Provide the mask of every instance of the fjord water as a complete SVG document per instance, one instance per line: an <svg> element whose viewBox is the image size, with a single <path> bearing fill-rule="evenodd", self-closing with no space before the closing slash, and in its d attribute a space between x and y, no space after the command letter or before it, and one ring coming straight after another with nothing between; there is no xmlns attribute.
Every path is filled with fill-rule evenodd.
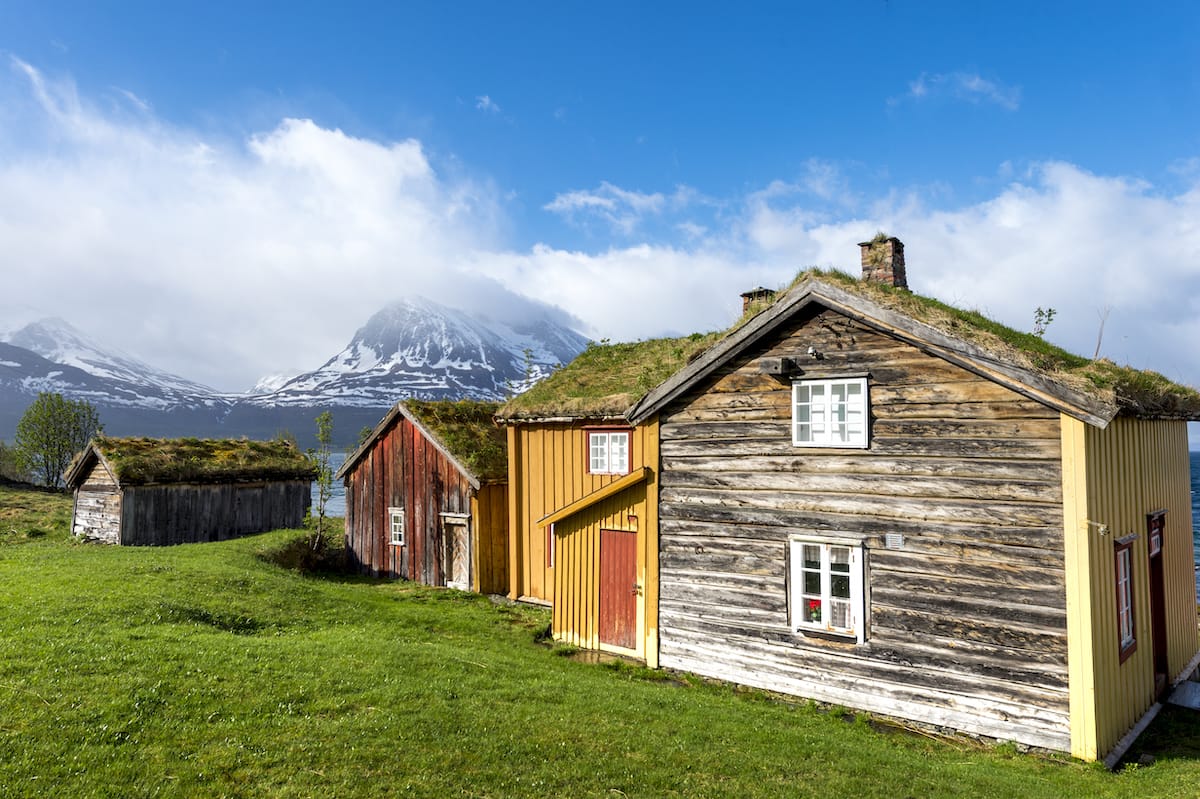
<svg viewBox="0 0 1200 799"><path fill-rule="evenodd" d="M1200 451L1192 451L1190 455L1190 467L1192 514L1193 544L1193 555L1195 564L1200 567L1200 549L1197 545L1200 541ZM1200 571L1197 571L1197 596L1200 600Z"/></svg>

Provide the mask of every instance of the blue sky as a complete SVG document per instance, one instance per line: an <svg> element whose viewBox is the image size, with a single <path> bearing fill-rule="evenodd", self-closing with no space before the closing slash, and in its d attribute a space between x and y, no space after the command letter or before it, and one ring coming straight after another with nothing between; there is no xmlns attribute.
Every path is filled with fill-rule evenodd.
<svg viewBox="0 0 1200 799"><path fill-rule="evenodd" d="M557 307L587 335L618 340L723 327L736 315L739 291L782 284L808 264L857 270L857 243L882 229L905 240L913 288L1028 330L1038 305L1059 310L1046 337L1079 353L1092 354L1104 318L1102 355L1200 385L1200 10L1192 3L992 3L872 1L836 3L72 3L7 1L0 5L0 244L8 304L55 313L143 360L226 390L243 390L263 374L313 368L343 345L368 315L389 300L413 292L455 304L527 309L530 302ZM323 314L296 326L295 310L320 302Z"/></svg>

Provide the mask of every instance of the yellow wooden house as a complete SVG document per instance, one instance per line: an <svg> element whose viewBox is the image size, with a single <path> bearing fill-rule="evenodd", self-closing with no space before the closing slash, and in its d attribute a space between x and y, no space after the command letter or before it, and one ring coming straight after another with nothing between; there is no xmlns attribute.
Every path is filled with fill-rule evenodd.
<svg viewBox="0 0 1200 799"><path fill-rule="evenodd" d="M632 426L623 416L632 403L683 365L688 357L705 348L716 336L699 336L617 344L593 344L570 364L503 406L496 417L506 426L509 456L509 598L553 606L552 631L556 640L585 649L610 651L657 665L657 475L659 460L657 421L651 417Z"/></svg>
<svg viewBox="0 0 1200 799"><path fill-rule="evenodd" d="M634 427L651 423L658 434L658 661L659 665L925 723L1062 751L1112 765L1154 716L1172 687L1195 673L1200 660L1186 422L1200 420L1200 394L1155 374L1073 356L1042 340L907 292L901 242L879 236L863 245L863 280L839 273L806 272L769 307L739 326L633 405L625 416Z"/></svg>

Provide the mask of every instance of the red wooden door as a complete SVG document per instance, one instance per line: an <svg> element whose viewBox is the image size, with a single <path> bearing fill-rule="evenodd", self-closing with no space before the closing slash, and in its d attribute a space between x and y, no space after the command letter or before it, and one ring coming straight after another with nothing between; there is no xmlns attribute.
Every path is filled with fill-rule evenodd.
<svg viewBox="0 0 1200 799"><path fill-rule="evenodd" d="M599 635L601 643L632 649L636 648L637 625L636 621L637 599L636 545L637 537L636 532L610 530L601 530L600 550Z"/></svg>

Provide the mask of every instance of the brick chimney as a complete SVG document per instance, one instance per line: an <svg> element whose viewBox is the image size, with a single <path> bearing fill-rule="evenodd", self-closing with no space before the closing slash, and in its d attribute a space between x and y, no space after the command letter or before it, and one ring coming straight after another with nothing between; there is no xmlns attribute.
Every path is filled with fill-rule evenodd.
<svg viewBox="0 0 1200 799"><path fill-rule="evenodd" d="M904 247L900 239L879 234L870 241L860 243L863 280L881 283L908 290L905 270Z"/></svg>
<svg viewBox="0 0 1200 799"><path fill-rule="evenodd" d="M770 302L776 294L774 290L759 286L741 294L743 301L743 308L742 312L744 316L755 303L763 303Z"/></svg>

